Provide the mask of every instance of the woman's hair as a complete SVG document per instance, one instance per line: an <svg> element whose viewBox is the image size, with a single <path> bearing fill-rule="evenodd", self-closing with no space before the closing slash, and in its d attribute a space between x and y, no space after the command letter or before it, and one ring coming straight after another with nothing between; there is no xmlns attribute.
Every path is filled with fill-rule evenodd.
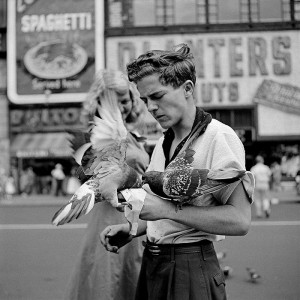
<svg viewBox="0 0 300 300"><path fill-rule="evenodd" d="M125 121L128 123L135 124L139 119L145 110L145 106L143 102L139 99L139 93L136 88L135 85L128 81L128 78L122 72L114 70L108 70L104 69L97 72L94 80L87 94L87 96L83 104L82 117L92 120L97 110L97 106L103 101L111 97L112 91L115 92L114 95L115 101L117 101L117 94L125 94L129 90L130 97L132 101L132 109Z"/></svg>
<svg viewBox="0 0 300 300"><path fill-rule="evenodd" d="M167 51L159 50L153 50L141 55L136 59L127 65L127 71L129 80L135 83L147 76L154 74L159 74L159 80L162 85L167 85L169 84L176 88L182 85L187 80L191 80L195 85L196 81L196 72L192 54L189 47L185 44L177 45L174 50Z"/></svg>

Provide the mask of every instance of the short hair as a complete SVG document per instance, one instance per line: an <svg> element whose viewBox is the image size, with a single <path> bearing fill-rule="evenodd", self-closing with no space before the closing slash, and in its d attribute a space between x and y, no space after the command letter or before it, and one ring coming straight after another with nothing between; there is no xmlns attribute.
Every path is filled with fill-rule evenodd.
<svg viewBox="0 0 300 300"><path fill-rule="evenodd" d="M129 80L135 83L147 76L154 74L159 74L159 80L162 85L170 85L177 88L183 84L187 80L191 80L195 85L196 81L196 75L195 66L192 53L190 52L190 48L185 44L180 44L172 50L165 51L163 50L153 50L141 55L136 59L127 65L127 72Z"/></svg>

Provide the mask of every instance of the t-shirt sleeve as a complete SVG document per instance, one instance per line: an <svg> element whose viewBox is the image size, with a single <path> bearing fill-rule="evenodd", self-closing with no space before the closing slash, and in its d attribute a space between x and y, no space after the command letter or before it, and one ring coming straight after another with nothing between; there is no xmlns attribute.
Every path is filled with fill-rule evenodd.
<svg viewBox="0 0 300 300"><path fill-rule="evenodd" d="M245 152L244 147L242 143L238 137L234 132L230 133L226 132L217 133L212 143L212 147L210 149L210 169L215 170L225 170L229 169L238 170L245 170ZM214 198L221 204L225 204L228 200L230 196L240 182L243 182L243 178L233 183L218 191L213 193ZM249 201L252 202L252 198L248 193L249 197ZM248 171L248 174L244 176L250 176Z"/></svg>

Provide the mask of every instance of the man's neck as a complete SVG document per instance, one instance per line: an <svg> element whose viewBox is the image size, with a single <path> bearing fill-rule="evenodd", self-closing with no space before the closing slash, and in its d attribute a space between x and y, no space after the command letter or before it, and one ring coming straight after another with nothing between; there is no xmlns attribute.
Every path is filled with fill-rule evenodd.
<svg viewBox="0 0 300 300"><path fill-rule="evenodd" d="M185 138L190 132L192 128L195 119L196 113L196 107L194 106L192 106L186 114L182 121L176 126L172 127L172 129L174 133L174 139L178 141L178 142Z"/></svg>

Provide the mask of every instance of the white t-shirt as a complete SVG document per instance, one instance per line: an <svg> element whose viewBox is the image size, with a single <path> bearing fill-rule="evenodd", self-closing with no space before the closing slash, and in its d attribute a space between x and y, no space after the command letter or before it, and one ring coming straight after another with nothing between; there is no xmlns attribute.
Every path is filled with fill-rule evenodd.
<svg viewBox="0 0 300 300"><path fill-rule="evenodd" d="M272 172L271 172L270 168L262 163L257 163L256 165L251 168L251 172L252 172L255 178L256 184L256 189L261 190L269 190L269 185L271 177Z"/></svg>
<svg viewBox="0 0 300 300"><path fill-rule="evenodd" d="M216 170L221 169L234 168L240 170L245 170L245 153L243 145L233 129L214 119L209 124L206 130L193 144L192 148L196 151L192 165L196 168L201 169L212 169ZM188 226L166 219L147 222L147 238L152 242L160 244L183 243L197 242L203 239L207 239L214 241L224 239L224 236L218 236L202 232ZM197 206L214 206L226 203L232 191L229 193L219 192L213 196L210 194L197 197L191 204ZM147 171L159 171L163 172L165 168L165 158L162 146L164 136L158 142L153 152L149 166ZM150 189L146 187L147 191L151 193Z"/></svg>

